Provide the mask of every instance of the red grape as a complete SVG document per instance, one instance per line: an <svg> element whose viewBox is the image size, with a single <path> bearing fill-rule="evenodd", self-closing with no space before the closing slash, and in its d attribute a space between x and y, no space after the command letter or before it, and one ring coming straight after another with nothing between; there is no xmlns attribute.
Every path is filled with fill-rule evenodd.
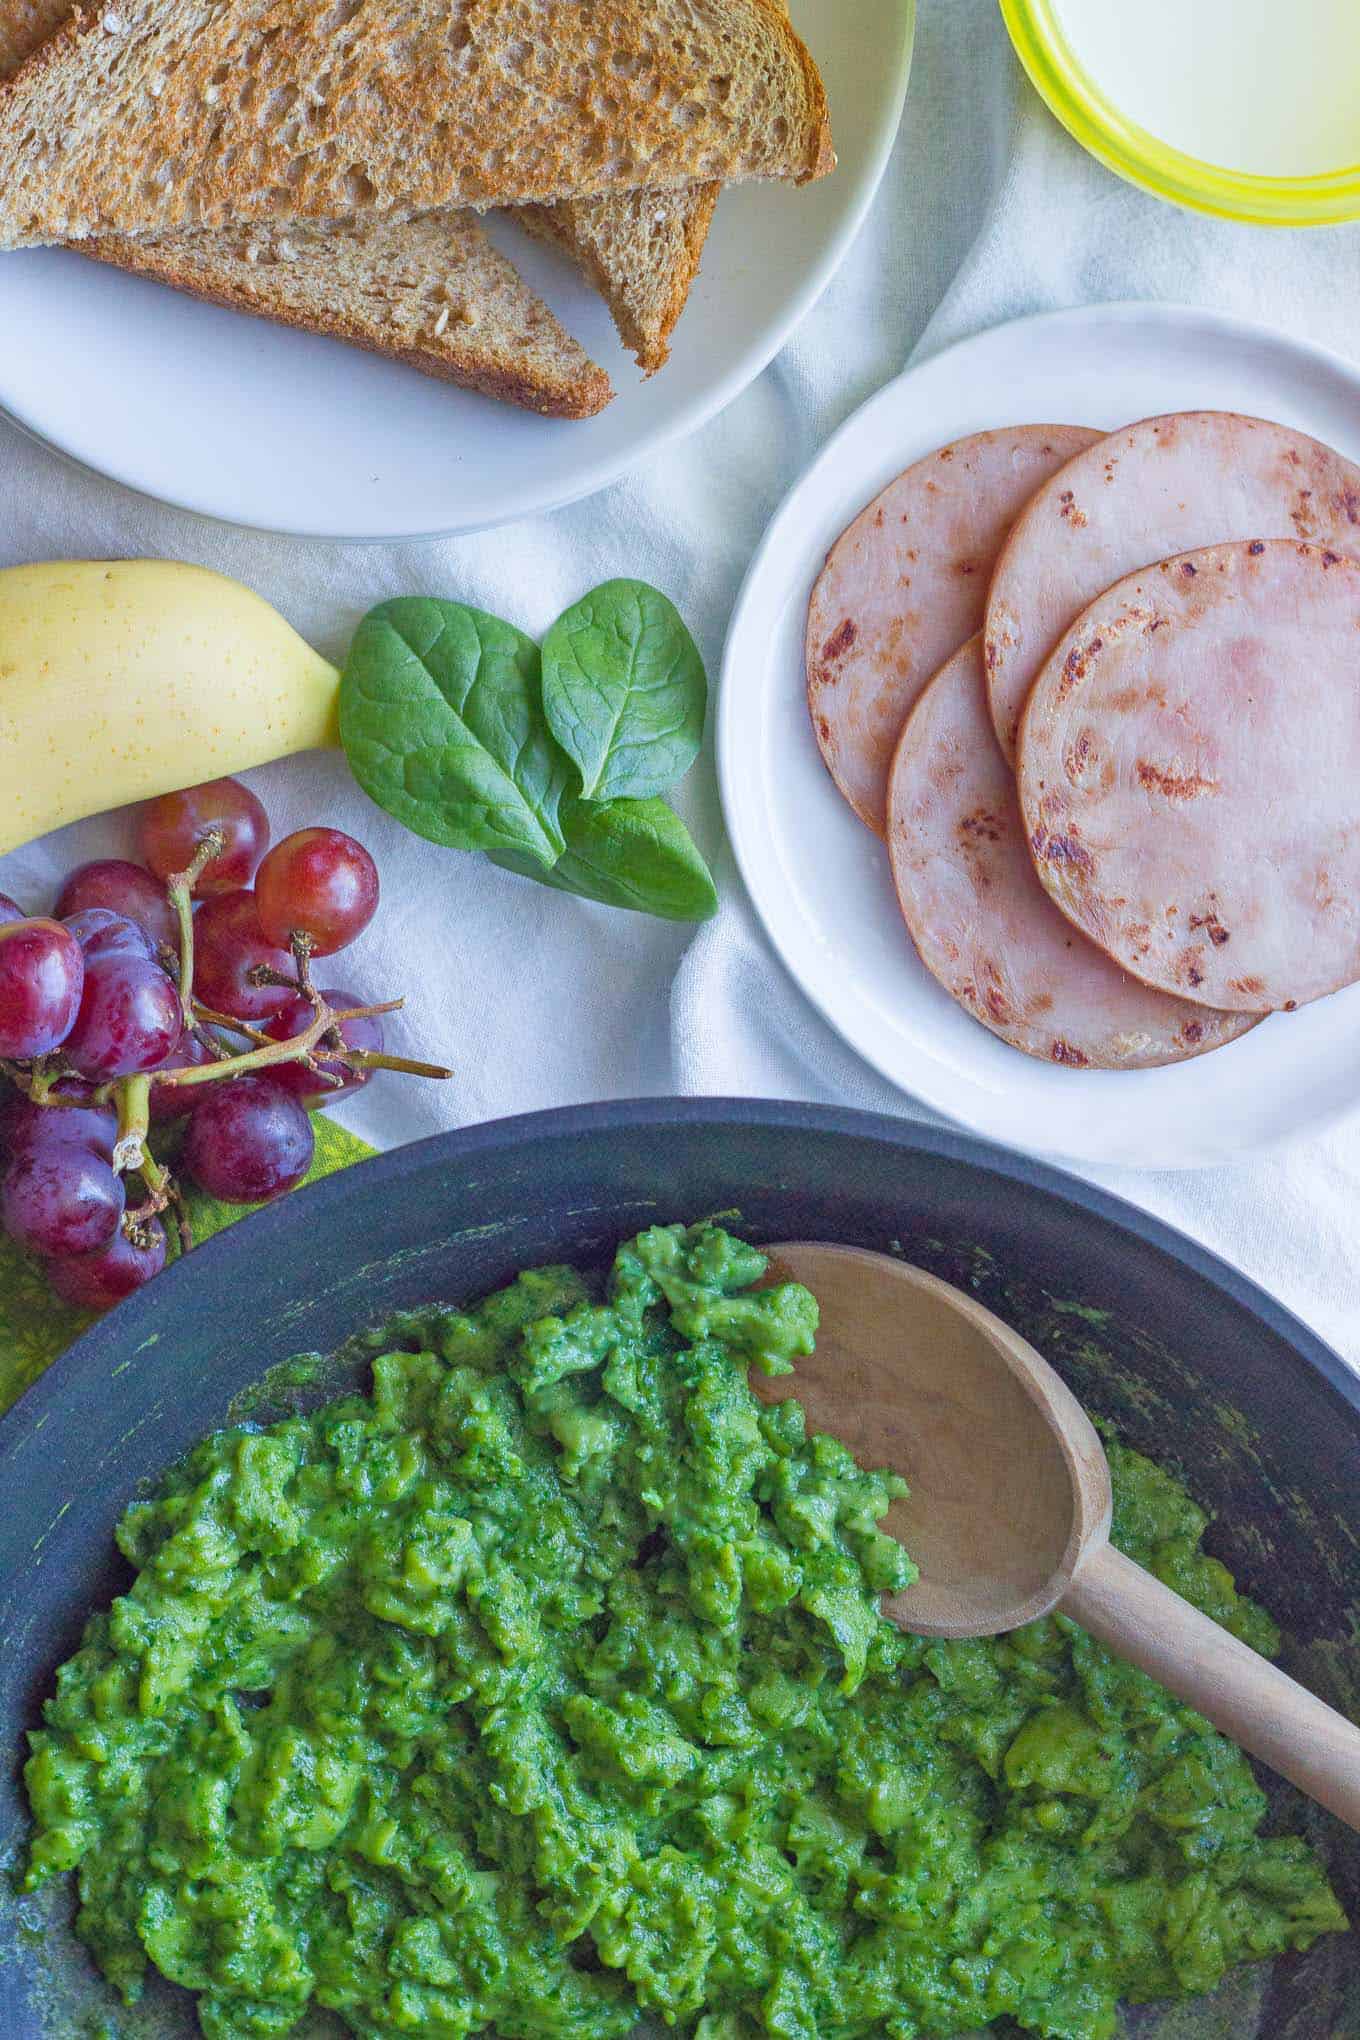
<svg viewBox="0 0 1360 2040"><path fill-rule="evenodd" d="M38 1141L11 1161L0 1184L0 1222L11 1238L32 1252L45 1256L90 1252L107 1243L121 1219L125 1201L124 1184L106 1158L85 1142L55 1139Z"/></svg>
<svg viewBox="0 0 1360 2040"><path fill-rule="evenodd" d="M0 893L0 924L15 921L19 921L28 918L14 900L6 894Z"/></svg>
<svg viewBox="0 0 1360 2040"><path fill-rule="evenodd" d="M294 932L304 932L311 937L311 954L320 957L335 953L355 940L372 918L380 898L377 868L368 852L351 837L331 828L315 827L293 833L268 853L257 874L256 893L261 924L267 939L285 946Z"/></svg>
<svg viewBox="0 0 1360 2040"><path fill-rule="evenodd" d="M179 930L177 918L166 896L164 886L141 866L126 860L106 859L87 863L72 871L65 880L53 911L56 918L64 920L86 908L105 908L137 924L156 943L178 950Z"/></svg>
<svg viewBox="0 0 1360 2040"><path fill-rule="evenodd" d="M158 1217L144 1222L150 1243L142 1247L132 1241L121 1224L106 1245L90 1253L50 1258L45 1271L57 1297L76 1308L105 1311L161 1272L165 1265L167 1249L165 1232Z"/></svg>
<svg viewBox="0 0 1360 2040"><path fill-rule="evenodd" d="M223 778L151 800L143 808L140 820L140 843L146 863L164 881L187 868L198 844L212 827L221 830L225 849L208 863L193 889L195 898L210 898L248 885L269 843L270 831L265 809L251 790L233 778Z"/></svg>
<svg viewBox="0 0 1360 2040"><path fill-rule="evenodd" d="M78 942L88 962L97 956L119 954L154 963L156 959L156 942L140 924L128 917L101 906L77 910L62 922Z"/></svg>
<svg viewBox="0 0 1360 2040"><path fill-rule="evenodd" d="M371 1070L347 1072L338 1064L330 1065L345 1081L336 1087L323 1086L316 1074L299 1063L274 1067L267 1072L273 1081L283 1086L307 1108L334 1103L360 1090L370 1079ZM264 1031L277 1041L290 1040L305 1032L315 1016L311 1004L298 993L267 1025ZM346 1020L339 1026L342 1039L351 1048L382 1052L384 1037L380 1019L376 1016ZM332 988L321 995L333 1010L342 1010L368 1003L361 995ZM324 1047L317 1052L324 1057Z"/></svg>
<svg viewBox="0 0 1360 2040"><path fill-rule="evenodd" d="M207 1086L192 1113L182 1155L183 1166L207 1193L229 1203L263 1202L291 1189L304 1178L311 1164L314 1144L311 1123L299 1103L262 1072Z"/></svg>
<svg viewBox="0 0 1360 2040"><path fill-rule="evenodd" d="M196 1037L186 1031L175 1048L162 1064L158 1065L150 1090L149 1110L152 1125L168 1124L186 1116L201 1095L197 1087L183 1087L162 1084L159 1080L162 1071L201 1066L211 1060L209 1052Z"/></svg>
<svg viewBox="0 0 1360 2040"><path fill-rule="evenodd" d="M80 1005L85 974L84 962L77 940L58 922L44 917L0 924L0 1057L29 1058L45 1055L63 1043L74 1024Z"/></svg>
<svg viewBox="0 0 1360 2040"><path fill-rule="evenodd" d="M295 995L289 986L253 985L247 975L258 964L292 976L295 970L291 954L269 944L260 926L255 893L239 889L208 900L195 916L195 993L204 1005L232 1016L254 1022L267 1019Z"/></svg>
<svg viewBox="0 0 1360 2040"><path fill-rule="evenodd" d="M84 1143L106 1159L111 1159L118 1118L112 1106L49 1106L35 1104L18 1092L12 1092L0 1105L0 1148L9 1159L16 1159L42 1145L69 1142ZM88 1092L86 1087L64 1079L56 1088L60 1094L70 1096Z"/></svg>
<svg viewBox="0 0 1360 2040"><path fill-rule="evenodd" d="M114 952L89 959L78 1016L64 1044L65 1056L78 1075L100 1080L153 1070L167 1058L181 1036L182 1016L178 991L164 971L138 957Z"/></svg>

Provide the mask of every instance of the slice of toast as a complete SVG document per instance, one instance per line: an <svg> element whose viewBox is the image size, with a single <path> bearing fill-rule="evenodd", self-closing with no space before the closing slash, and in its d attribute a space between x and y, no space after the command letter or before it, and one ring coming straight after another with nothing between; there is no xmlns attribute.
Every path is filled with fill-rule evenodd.
<svg viewBox="0 0 1360 2040"><path fill-rule="evenodd" d="M604 297L624 343L649 375L669 357L671 333L688 299L721 187L712 181L669 191L644 191L512 208L515 216L533 235L569 252ZM8 0L0 9L0 79L6 76L71 14L71 0ZM196 279L213 280L205 264L205 237L200 233L180 254L176 236L146 243L147 260L138 259L138 244L110 238L102 244L108 258L193 291ZM345 252L349 263L357 253L352 244ZM462 237L450 234L450 251ZM772 0L786 14L784 0Z"/></svg>
<svg viewBox="0 0 1360 2040"><path fill-rule="evenodd" d="M669 357L671 334L686 304L699 264L721 189L718 182L707 182L672 191L648 191L514 208L516 218L536 237L562 247L576 259L608 304L622 340L647 374L655 373ZM770 0L787 19L787 0Z"/></svg>
<svg viewBox="0 0 1360 2040"><path fill-rule="evenodd" d="M550 206L515 207L515 216L534 236L563 248L574 257L607 302L622 340L649 376L668 360L670 336L687 302L722 185L712 182L671 191L642 191L605 198L566 201Z"/></svg>
<svg viewBox="0 0 1360 2040"><path fill-rule="evenodd" d="M435 377L549 416L578 420L596 415L613 397L611 381L487 237L474 214L451 210L407 221L374 220L327 228L252 226L141 239L97 238L77 244L79 250L204 299L379 352Z"/></svg>
<svg viewBox="0 0 1360 2040"><path fill-rule="evenodd" d="M276 224L570 198L756 176L808 179L833 166L825 96L813 61L772 0L594 0L586 34L578 0L406 0L379 15L375 0L100 0L100 11L70 18L0 91L0 247L265 220Z"/></svg>
<svg viewBox="0 0 1360 2040"><path fill-rule="evenodd" d="M597 414L613 395L609 379L489 241L470 212L452 212L403 223L382 221L323 229L297 228L288 233L265 224L245 231L191 232L137 240L113 237L81 243L82 251L206 299L398 358L425 373L557 418L583 418ZM0 79L12 74L70 14L70 0L0 0Z"/></svg>
<svg viewBox="0 0 1360 2040"><path fill-rule="evenodd" d="M669 335L688 295L720 187L710 183L673 192L624 194L601 200L567 201L551 207L530 206L514 209L522 225L573 256L606 300L623 340L649 374L667 359ZM232 285L231 301L270 317L274 265L243 274L238 258L241 240L223 229L221 277L213 275L211 230L142 239L109 236L86 248L125 269L142 272L190 293L221 295ZM0 0L0 81L9 77L71 16L73 0ZM343 231L343 257L352 274L360 248L352 232ZM457 226L447 236L447 256L454 259L466 236ZM364 298L384 289L389 280L374 275L361 285ZM428 247L428 234L422 229L418 245Z"/></svg>

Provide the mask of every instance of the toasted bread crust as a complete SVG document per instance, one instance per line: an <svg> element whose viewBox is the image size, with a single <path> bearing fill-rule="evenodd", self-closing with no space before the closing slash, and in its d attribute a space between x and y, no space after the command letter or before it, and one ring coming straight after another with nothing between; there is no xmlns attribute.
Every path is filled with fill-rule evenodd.
<svg viewBox="0 0 1360 2040"><path fill-rule="evenodd" d="M606 300L623 342L648 376L663 366L669 357L669 342L697 275L722 185L708 180L682 192L621 194L606 199L565 201L555 205L515 207L516 217L534 236L566 250L580 265ZM787 0L763 0L786 23L788 18ZM652 209L659 237L648 232L646 216Z"/></svg>
<svg viewBox="0 0 1360 2040"><path fill-rule="evenodd" d="M837 165L828 102L820 73L805 44L790 29L789 34L802 66L805 88L809 104L814 110L816 118L808 169L794 180L800 184L819 180L835 171ZM782 10L775 5L772 10L782 16ZM765 0L765 4L773 5L773 0Z"/></svg>
<svg viewBox="0 0 1360 2040"><path fill-rule="evenodd" d="M669 359L669 341L696 276L721 185L710 179L669 190L639 190L511 208L531 233L569 252L607 302L623 341L649 376ZM181 290L307 330L324 331L412 363L426 373L488 391L552 416L593 416L612 394L604 372L582 355L577 373L531 374L487 362L484 351L470 345L396 346L391 336L322 302L290 303L281 297L267 266L243 278L229 231L223 227L218 260L212 260L215 235L202 228L144 237L96 236L84 250L119 267L156 278ZM0 0L0 111L6 99L5 83L28 60L27 79L62 59L62 49L97 28L95 12L65 0ZM389 280L376 253L366 275L351 223L334 229L337 256L348 262L356 300L377 297ZM808 101L820 110L810 162L795 174L814 174L828 162L829 138L820 78L798 44ZM789 37L785 0L750 0L754 8L774 18L780 37ZM379 234L390 228L391 216L374 215ZM449 227L450 254L457 255L457 229ZM450 281L461 273L455 260Z"/></svg>
<svg viewBox="0 0 1360 2040"><path fill-rule="evenodd" d="M698 189L686 223L684 255L672 271L670 289L655 336L651 338L640 334L637 355L639 364L649 376L664 365L670 354L670 338L686 305L695 279L699 272L703 252L722 187L715 182ZM624 334L626 344L633 345Z"/></svg>
<svg viewBox="0 0 1360 2040"><path fill-rule="evenodd" d="M229 224L242 220L321 221L370 211L392 217L455 206L482 207L757 176L808 181L833 164L825 91L811 58L772 0L692 0L672 35L642 0L597 0L591 77L608 76L604 99L571 58L581 33L574 0L503 0L490 16L475 0L415 0L404 36L388 38L367 23L346 34L356 0L337 0L326 10L298 10L281 0L242 0L198 18L187 0L122 0L99 16L78 9L0 92L0 246Z"/></svg>
<svg viewBox="0 0 1360 2040"><path fill-rule="evenodd" d="M69 17L72 10L72 0L3 0L0 10L0 80L9 79L18 69Z"/></svg>
<svg viewBox="0 0 1360 2040"><path fill-rule="evenodd" d="M300 308L271 286L275 271L266 266L256 280L247 280L226 257L207 263L188 259L170 243L162 245L112 237L81 242L77 251L103 263L158 281L201 300L257 316L286 327L321 334L401 362L427 375L549 417L578 421L597 415L614 397L609 375L584 353L543 307L539 308L561 338L564 360L549 367L515 356L507 345L462 338L457 330L412 341L396 332L388 333L338 304Z"/></svg>
<svg viewBox="0 0 1360 2040"><path fill-rule="evenodd" d="M622 340L647 375L657 372L670 356L669 340L685 306L698 270L721 186L708 182L681 193L639 193L598 201L567 201L555 205L514 207L514 216L533 236L569 253L608 304ZM629 243L637 222L630 215L650 210L659 205L675 229L659 254L648 250L640 263Z"/></svg>

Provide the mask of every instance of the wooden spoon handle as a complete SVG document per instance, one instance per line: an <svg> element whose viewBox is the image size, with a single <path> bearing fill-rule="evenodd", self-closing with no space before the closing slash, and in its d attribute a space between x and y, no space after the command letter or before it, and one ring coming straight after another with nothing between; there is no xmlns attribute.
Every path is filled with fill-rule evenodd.
<svg viewBox="0 0 1360 2040"><path fill-rule="evenodd" d="M1059 1611L1205 1716L1218 1729L1352 1827L1360 1830L1360 1729L1111 1546L1105 1544L1089 1554L1059 1605Z"/></svg>

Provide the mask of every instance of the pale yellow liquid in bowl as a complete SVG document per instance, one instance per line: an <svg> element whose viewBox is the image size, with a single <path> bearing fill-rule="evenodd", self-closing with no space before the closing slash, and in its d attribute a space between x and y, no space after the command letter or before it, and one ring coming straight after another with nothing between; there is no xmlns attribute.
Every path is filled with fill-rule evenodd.
<svg viewBox="0 0 1360 2040"><path fill-rule="evenodd" d="M1360 0L1054 0L1054 12L1075 59L1101 93L1124 115L1168 146L1223 169L1259 177L1295 178L1325 176L1360 164Z"/></svg>

